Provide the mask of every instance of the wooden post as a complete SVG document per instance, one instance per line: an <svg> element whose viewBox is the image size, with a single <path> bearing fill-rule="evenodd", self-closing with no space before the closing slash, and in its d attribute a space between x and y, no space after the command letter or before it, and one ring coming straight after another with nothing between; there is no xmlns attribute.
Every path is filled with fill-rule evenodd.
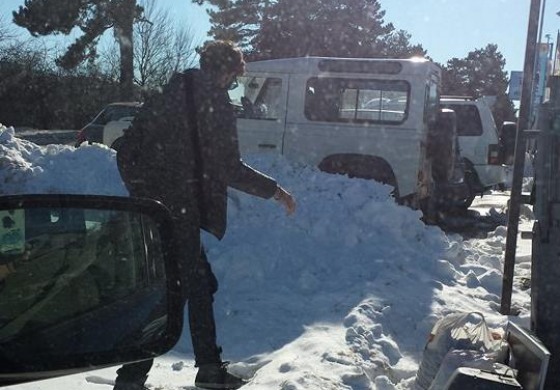
<svg viewBox="0 0 560 390"><path fill-rule="evenodd" d="M508 219L506 243L501 302L501 313L505 315L510 314L514 270L521 200L522 182L523 177L526 145L524 131L528 129L533 95L533 78L536 55L539 16L541 5L541 0L531 0L526 46L522 88L514 160L512 184L508 213Z"/></svg>

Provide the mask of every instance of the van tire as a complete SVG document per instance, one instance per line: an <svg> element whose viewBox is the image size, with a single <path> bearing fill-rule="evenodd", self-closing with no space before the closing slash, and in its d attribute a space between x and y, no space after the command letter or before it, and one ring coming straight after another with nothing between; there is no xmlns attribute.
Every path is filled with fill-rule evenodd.
<svg viewBox="0 0 560 390"><path fill-rule="evenodd" d="M342 155L333 155L324 159L318 166L320 170L327 173L347 175L351 178L357 178L373 180L392 186L394 189L392 193L396 200L399 198L399 194L398 187L394 173L391 167L387 161L381 158L377 157L354 154L344 154Z"/></svg>
<svg viewBox="0 0 560 390"><path fill-rule="evenodd" d="M114 141L110 147L115 150L118 151L118 150L124 141L124 137L121 136Z"/></svg>
<svg viewBox="0 0 560 390"><path fill-rule="evenodd" d="M462 209L468 209L472 204L477 194L477 188L480 188L480 180L476 171L473 165L469 160L465 160L465 168L464 177L465 183L468 188L468 195L458 206Z"/></svg>

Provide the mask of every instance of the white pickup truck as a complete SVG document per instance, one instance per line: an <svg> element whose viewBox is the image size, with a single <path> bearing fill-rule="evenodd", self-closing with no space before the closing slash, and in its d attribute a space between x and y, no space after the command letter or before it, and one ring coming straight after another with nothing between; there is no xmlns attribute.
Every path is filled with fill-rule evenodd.
<svg viewBox="0 0 560 390"><path fill-rule="evenodd" d="M307 57L252 62L247 64L247 75L238 78L238 87L229 93L238 113L237 121L241 154L260 152L281 153L289 159L315 165L324 171L379 181L393 186L395 197L402 201L427 211L450 201L464 201L469 194L464 184L457 143L455 113L441 108L439 98L441 71L437 65L425 59L354 59Z"/></svg>

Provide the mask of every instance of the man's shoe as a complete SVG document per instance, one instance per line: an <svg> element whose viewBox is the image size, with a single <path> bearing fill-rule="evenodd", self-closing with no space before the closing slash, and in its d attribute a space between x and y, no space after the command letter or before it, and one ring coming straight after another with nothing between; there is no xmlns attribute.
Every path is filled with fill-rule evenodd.
<svg viewBox="0 0 560 390"><path fill-rule="evenodd" d="M120 380L116 380L113 390L150 390L149 388L144 385L144 380L140 383L136 382L129 382Z"/></svg>
<svg viewBox="0 0 560 390"><path fill-rule="evenodd" d="M130 383L122 382L120 383L115 385L113 389L114 390L151 390L147 387L136 383Z"/></svg>
<svg viewBox="0 0 560 390"><path fill-rule="evenodd" d="M226 389L230 390L237 389L246 384L247 382L241 378L233 375L227 371L227 363L216 363L210 364L201 365L195 379L195 386L198 387L208 389Z"/></svg>

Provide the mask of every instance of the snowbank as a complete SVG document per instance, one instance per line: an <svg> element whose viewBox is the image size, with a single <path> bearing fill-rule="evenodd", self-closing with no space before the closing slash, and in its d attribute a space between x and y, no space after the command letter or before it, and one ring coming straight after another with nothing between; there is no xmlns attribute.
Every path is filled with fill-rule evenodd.
<svg viewBox="0 0 560 390"><path fill-rule="evenodd" d="M483 312L492 327L502 327L508 318L498 314L503 249L505 244L505 228L499 227L487 239L463 241L458 235L447 236L437 227L425 226L420 220L420 212L397 205L390 195L391 188L375 182L327 174L310 167L292 164L280 157L249 156L249 163L274 177L295 195L298 203L296 214L288 218L276 203L231 191L228 231L221 243L208 235L204 236L209 258L220 282L215 308L220 342L224 349L224 358L239 362L231 367L243 376L256 375L246 389L396 389L411 388L427 336L435 321L444 314L458 310ZM99 145L75 147L53 145L42 147L14 138L13 128L0 130L0 181L2 194L57 192L127 195L116 168L114 151ZM148 383L161 389L177 389L193 382L195 371L189 333L187 327L180 341L171 353L158 359ZM85 374L11 388L54 389L59 387L97 389L99 383L109 383L114 376L114 368L95 375ZM523 278L530 269L527 257L522 257L517 269L521 276L514 284L514 301L524 321L528 318L530 300Z"/></svg>

